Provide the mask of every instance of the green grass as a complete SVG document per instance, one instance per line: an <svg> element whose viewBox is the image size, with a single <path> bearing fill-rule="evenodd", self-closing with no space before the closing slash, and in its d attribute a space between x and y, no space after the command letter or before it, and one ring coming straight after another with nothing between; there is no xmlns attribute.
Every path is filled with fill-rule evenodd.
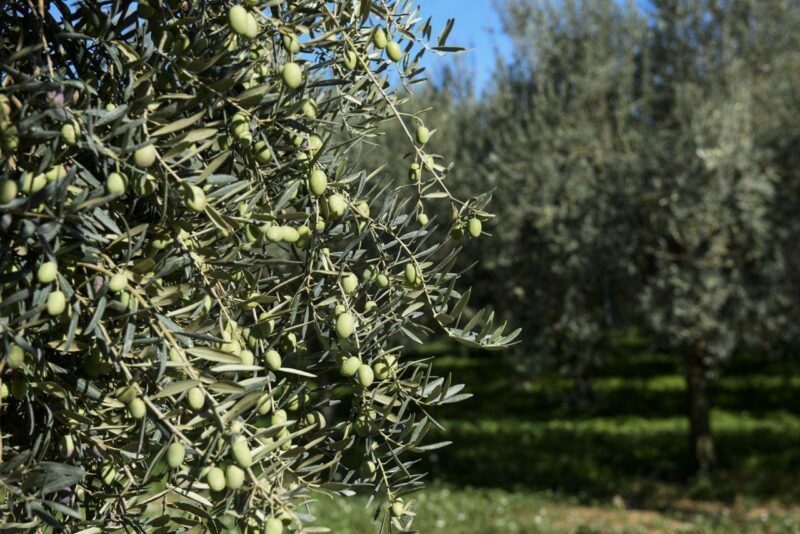
<svg viewBox="0 0 800 534"><path fill-rule="evenodd" d="M764 508L752 503L741 503L732 508L716 503L712 506L692 507L686 504L663 510L630 509L624 499L617 497L587 506L570 497L547 492L511 491L498 489L460 488L437 484L414 496L416 516L412 526L423 533L436 532L465 534L559 532L640 532L669 531L694 532L794 532L800 529L800 516L797 509L776 507ZM376 527L372 520L377 505L373 502L369 507L367 498L359 496L350 498L320 498L312 507L313 514L335 533L357 533L374 531Z"/></svg>

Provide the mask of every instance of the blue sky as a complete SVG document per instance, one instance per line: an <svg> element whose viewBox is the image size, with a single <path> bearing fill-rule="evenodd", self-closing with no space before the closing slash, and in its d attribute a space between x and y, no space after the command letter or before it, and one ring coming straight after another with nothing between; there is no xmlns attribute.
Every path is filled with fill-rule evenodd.
<svg viewBox="0 0 800 534"><path fill-rule="evenodd" d="M456 18L456 23L447 41L447 45L462 46L469 49L464 58L475 72L475 85L478 90L484 88L492 72L496 51L506 57L510 55L511 45L509 39L502 34L499 18L493 6L492 0L419 0L423 15L432 17L433 33L434 39L449 18ZM450 55L440 56L433 54L426 54L424 61L427 68L433 72L451 60Z"/></svg>

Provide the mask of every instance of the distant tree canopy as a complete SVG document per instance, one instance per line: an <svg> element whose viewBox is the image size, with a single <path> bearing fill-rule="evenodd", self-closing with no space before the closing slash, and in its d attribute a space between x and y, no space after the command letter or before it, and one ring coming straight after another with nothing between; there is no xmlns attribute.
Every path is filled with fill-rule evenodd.
<svg viewBox="0 0 800 534"><path fill-rule="evenodd" d="M459 69L450 69L434 88L412 100L418 110L435 105L440 127L428 145L459 162L451 189L465 195L493 187L497 217L486 227L497 239L467 249L480 264L474 294L526 330L524 350L552 355L581 381L586 367L614 329L633 326L646 330L658 344L683 358L689 394L689 410L696 467L712 466L715 458L709 423L708 373L740 347L776 347L796 338L797 328L790 320L797 311L798 287L792 274L797 270L800 110L800 4L775 0L700 1L668 0L651 2L642 12L610 0L554 2L508 0L500 6L504 28L514 45L513 59L496 67L493 86L478 99Z"/></svg>

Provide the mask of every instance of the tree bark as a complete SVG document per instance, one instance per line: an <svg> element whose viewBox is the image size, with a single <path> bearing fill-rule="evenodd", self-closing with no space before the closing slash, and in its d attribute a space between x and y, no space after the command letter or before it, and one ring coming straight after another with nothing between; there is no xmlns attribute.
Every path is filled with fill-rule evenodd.
<svg viewBox="0 0 800 534"><path fill-rule="evenodd" d="M697 352L689 351L685 358L685 375L688 397L688 411L690 426L690 443L693 456L693 473L712 470L716 462L716 458L713 435L710 424L710 402L706 369L701 356Z"/></svg>

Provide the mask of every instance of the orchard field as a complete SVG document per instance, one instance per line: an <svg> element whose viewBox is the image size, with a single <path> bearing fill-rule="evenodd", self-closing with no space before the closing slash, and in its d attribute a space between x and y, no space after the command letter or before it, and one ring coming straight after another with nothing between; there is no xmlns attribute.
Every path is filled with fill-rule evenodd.
<svg viewBox="0 0 800 534"><path fill-rule="evenodd" d="M543 375L525 382L517 381L511 359L489 353L471 354L445 344L430 344L420 355L447 354L436 363L451 371L456 379L469 384L474 397L441 413L445 439L453 441L426 465L435 483L419 496L419 527L422 532L765 532L793 532L800 528L800 486L796 483L800 459L800 420L797 403L800 381L794 376L796 362L743 357L733 362L712 388L716 407L711 416L721 462L717 473L690 479L685 469L691 455L687 424L682 414L686 401L685 383L671 356L652 351L642 340L633 335L620 338L592 383L592 398L571 402L572 382L558 375ZM364 497L339 500L320 499L314 510L339 532L361 532L369 530L371 508Z"/></svg>

